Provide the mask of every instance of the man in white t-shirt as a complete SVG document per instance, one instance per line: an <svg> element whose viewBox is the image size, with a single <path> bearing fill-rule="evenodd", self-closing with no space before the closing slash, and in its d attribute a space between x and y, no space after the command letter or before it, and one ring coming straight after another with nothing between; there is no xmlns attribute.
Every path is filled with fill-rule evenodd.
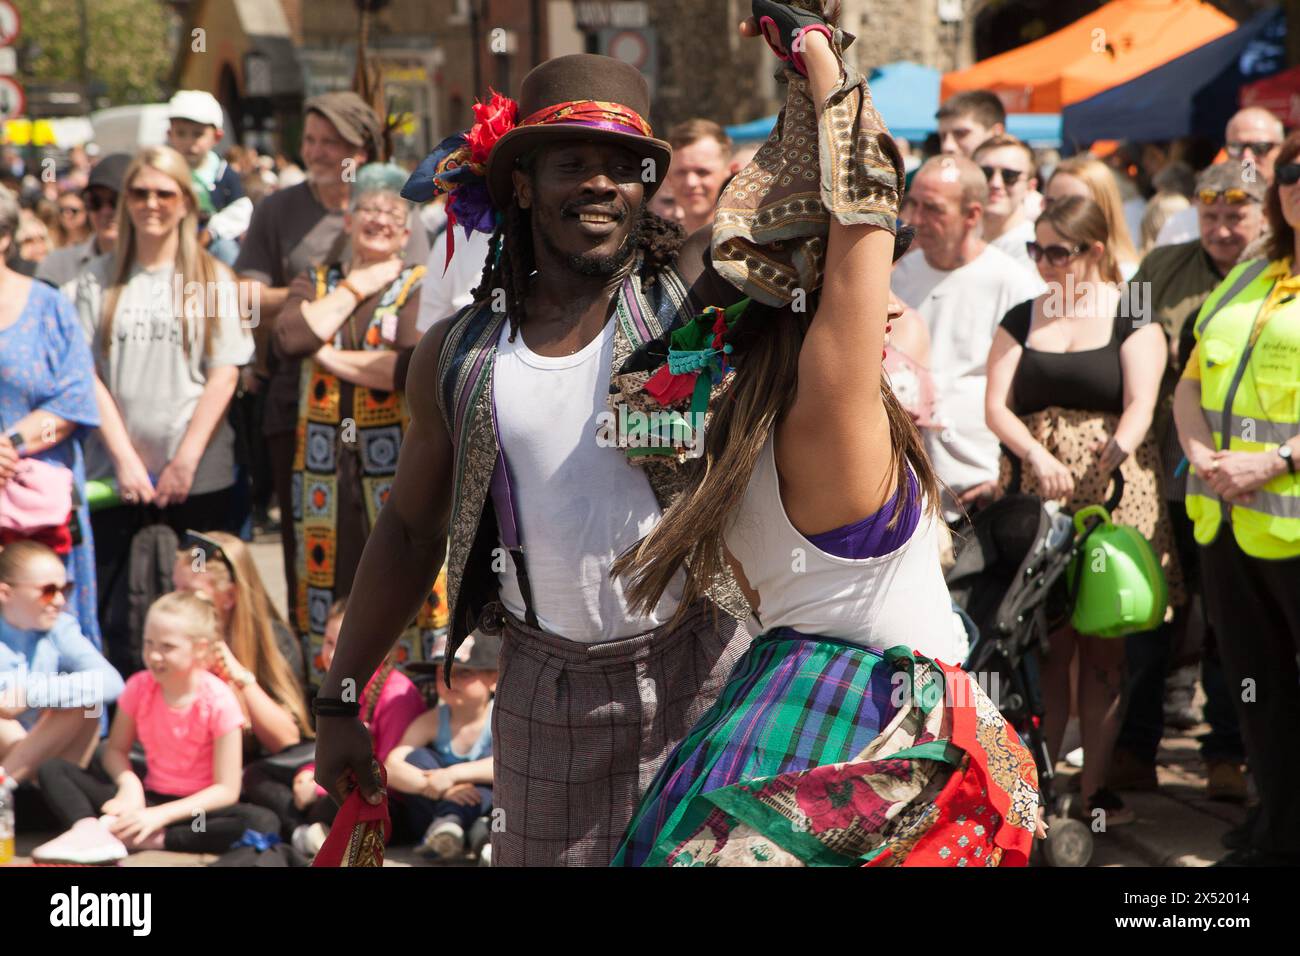
<svg viewBox="0 0 1300 956"><path fill-rule="evenodd" d="M984 422L987 355L997 326L1009 308L1046 290L1041 278L981 237L984 211L989 201L988 186L980 167L961 156L942 156L929 160L918 172L909 191L909 223L916 227L916 243L921 253L903 257L894 270L891 285L897 297L918 310L928 325L932 343L931 369L936 389L935 428L926 430L926 444L940 479L948 486L943 503L948 521L959 519L963 508L974 509L991 499L996 486L1000 444Z"/></svg>
<svg viewBox="0 0 1300 956"><path fill-rule="evenodd" d="M1037 189L1033 154L1029 147L1020 140L1007 133L989 138L977 148L972 157L983 173L988 185L988 204L983 217L983 237L986 242L1006 253L1032 271L1034 267L1028 256L1026 244L1035 238L1034 225L1025 210L1027 194Z"/></svg>

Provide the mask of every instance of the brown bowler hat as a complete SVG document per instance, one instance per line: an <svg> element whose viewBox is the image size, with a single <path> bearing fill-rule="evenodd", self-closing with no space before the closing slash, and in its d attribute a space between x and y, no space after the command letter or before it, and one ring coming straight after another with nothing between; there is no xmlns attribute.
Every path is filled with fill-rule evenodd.
<svg viewBox="0 0 1300 956"><path fill-rule="evenodd" d="M511 175L519 158L537 146L562 139L615 142L655 162L655 178L645 184L646 198L652 196L668 172L673 152L668 142L654 137L647 121L650 105L649 88L642 74L628 63L606 56L587 54L572 54L548 60L530 71L522 81L518 107L519 124L561 104L588 101L614 103L636 114L645 133L620 120L595 121L577 116L551 115L534 125L520 125L507 132L493 147L487 166L487 183L494 205L504 210L513 200L514 185Z"/></svg>

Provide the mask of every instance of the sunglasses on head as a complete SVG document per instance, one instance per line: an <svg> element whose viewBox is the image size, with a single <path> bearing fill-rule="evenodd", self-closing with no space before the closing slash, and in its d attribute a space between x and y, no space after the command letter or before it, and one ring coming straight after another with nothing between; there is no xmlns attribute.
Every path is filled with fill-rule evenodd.
<svg viewBox="0 0 1300 956"><path fill-rule="evenodd" d="M180 200L180 193L176 191L147 189L132 186L128 188L127 195L131 202L138 204L145 204L152 198L156 198L160 206L171 206Z"/></svg>
<svg viewBox="0 0 1300 956"><path fill-rule="evenodd" d="M1208 206L1213 204L1221 198L1230 205L1241 205L1252 200L1251 195L1243 189L1234 187L1222 190L1218 190L1207 188L1198 191L1197 195L1201 203Z"/></svg>
<svg viewBox="0 0 1300 956"><path fill-rule="evenodd" d="M1026 250L1031 261L1037 263L1045 257L1052 266L1061 266L1065 264L1084 250L1086 246L1079 244L1072 247L1060 244L1054 244L1045 247L1035 241L1028 241L1026 245Z"/></svg>
<svg viewBox="0 0 1300 956"><path fill-rule="evenodd" d="M980 166L981 169L987 181L992 181L995 173L1000 173L1004 185L1008 187L1014 186L1025 173L1020 170L990 166Z"/></svg>
<svg viewBox="0 0 1300 956"><path fill-rule="evenodd" d="M1275 170L1275 178L1280 185L1290 186L1300 182L1300 164L1290 162L1278 166Z"/></svg>
<svg viewBox="0 0 1300 956"><path fill-rule="evenodd" d="M1239 141L1237 142L1229 142L1226 147L1229 156L1234 159L1240 159L1248 148L1257 157L1266 155L1281 144L1269 141Z"/></svg>
<svg viewBox="0 0 1300 956"><path fill-rule="evenodd" d="M203 554L205 560L221 561L229 570L233 578L235 574L235 569L233 563L226 554L220 542L202 533L191 530L186 530L182 548L192 556L196 550Z"/></svg>

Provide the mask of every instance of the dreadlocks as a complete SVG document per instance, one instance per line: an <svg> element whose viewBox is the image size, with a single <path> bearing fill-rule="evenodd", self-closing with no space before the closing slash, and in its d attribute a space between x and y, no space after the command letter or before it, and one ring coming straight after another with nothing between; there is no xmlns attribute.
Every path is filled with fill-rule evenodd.
<svg viewBox="0 0 1300 956"><path fill-rule="evenodd" d="M533 254L530 216L512 201L490 239L488 257L478 286L471 293L476 304L483 302L497 289L503 289L510 330L509 341L513 342L524 319L528 281L535 267ZM643 204L639 212L636 225L628 240L637 259L636 267L644 289L655 283L658 272L675 264L685 233L681 226L648 211Z"/></svg>

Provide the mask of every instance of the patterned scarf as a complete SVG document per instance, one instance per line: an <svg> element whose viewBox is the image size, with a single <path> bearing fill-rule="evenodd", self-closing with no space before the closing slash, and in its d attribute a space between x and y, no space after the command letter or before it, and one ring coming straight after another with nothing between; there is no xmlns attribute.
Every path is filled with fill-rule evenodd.
<svg viewBox="0 0 1300 956"><path fill-rule="evenodd" d="M793 301L797 289L809 293L821 285L831 215L843 225L868 224L895 232L905 174L902 159L872 101L865 79L851 66L841 63L840 85L828 97L819 123L807 79L786 66L778 78L787 85L787 99L771 135L748 165L733 178L720 198L712 236L712 261L717 271L747 296L777 308Z"/></svg>
<svg viewBox="0 0 1300 956"><path fill-rule="evenodd" d="M312 685L318 685L323 672L318 659L329 609L335 600L339 484L337 455L346 451L360 455L360 488L347 490L362 496L368 529L372 527L391 490L401 442L410 421L403 392L386 392L359 385L352 386L350 403L344 403L340 380L311 360L302 363L293 483L293 515L297 545L297 630L310 638ZM423 277L423 265L406 267L385 291L365 328L353 328L353 342L360 342L363 352L390 349L398 314ZM398 663L423 657L423 643L433 643L446 624L445 599L436 587L422 607L416 622L423 634L405 634L396 652ZM314 271L317 300L330 293L344 277L340 266L318 266ZM340 350L345 344L342 328L331 343Z"/></svg>

